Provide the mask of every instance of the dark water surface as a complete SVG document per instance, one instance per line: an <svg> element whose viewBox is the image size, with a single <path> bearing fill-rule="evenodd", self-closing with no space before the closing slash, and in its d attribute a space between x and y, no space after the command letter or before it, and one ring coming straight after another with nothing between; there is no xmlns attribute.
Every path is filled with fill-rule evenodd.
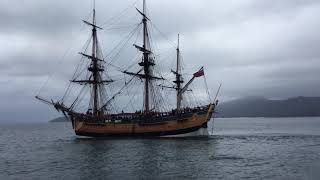
<svg viewBox="0 0 320 180"><path fill-rule="evenodd" d="M184 138L112 139L79 138L74 135L70 123L14 124L0 125L0 179L140 179L291 179L320 179L320 117L315 118L251 118L215 119L214 135L208 138Z"/></svg>

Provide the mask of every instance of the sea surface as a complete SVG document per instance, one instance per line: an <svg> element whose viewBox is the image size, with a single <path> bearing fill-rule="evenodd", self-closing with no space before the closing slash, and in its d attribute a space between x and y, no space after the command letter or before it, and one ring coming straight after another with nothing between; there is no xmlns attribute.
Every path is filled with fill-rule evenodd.
<svg viewBox="0 0 320 180"><path fill-rule="evenodd" d="M141 138L137 139L131 138L111 139L83 138L75 136L69 123L42 123L0 124L0 179L28 179L32 180L41 179L178 179L281 179L289 180L300 179L320 179L320 117L313 118L223 118L214 120L214 127L209 126L209 131L213 130L213 134L209 137L201 138Z"/></svg>

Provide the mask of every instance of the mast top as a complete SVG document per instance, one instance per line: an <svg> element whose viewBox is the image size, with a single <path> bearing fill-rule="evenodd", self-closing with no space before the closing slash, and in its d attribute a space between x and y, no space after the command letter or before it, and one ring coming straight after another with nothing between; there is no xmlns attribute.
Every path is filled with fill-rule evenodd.
<svg viewBox="0 0 320 180"><path fill-rule="evenodd" d="M141 14L143 17L143 21L146 21L150 19L148 18L146 12L147 14L146 9L146 2L147 1L143 0L143 8L141 12L137 7L136 9L140 15Z"/></svg>
<svg viewBox="0 0 320 180"><path fill-rule="evenodd" d="M95 10L95 0L93 0L93 25L96 25ZM95 27L94 26L94 28L95 28Z"/></svg>
<svg viewBox="0 0 320 180"><path fill-rule="evenodd" d="M146 14L146 0L143 0L143 14L147 15Z"/></svg>
<svg viewBox="0 0 320 180"><path fill-rule="evenodd" d="M178 33L178 42L177 49L179 50L180 37Z"/></svg>
<svg viewBox="0 0 320 180"><path fill-rule="evenodd" d="M96 25L96 15L95 4L95 0L93 0L93 12L92 23L85 20L82 20L84 23L90 26L92 26L92 27L94 30L99 29L101 30L104 29Z"/></svg>

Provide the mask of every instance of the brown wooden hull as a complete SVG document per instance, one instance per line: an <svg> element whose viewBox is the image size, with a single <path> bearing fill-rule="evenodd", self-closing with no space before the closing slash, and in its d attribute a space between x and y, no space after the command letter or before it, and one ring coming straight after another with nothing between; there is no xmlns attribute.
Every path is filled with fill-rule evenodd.
<svg viewBox="0 0 320 180"><path fill-rule="evenodd" d="M193 113L188 117L174 118L163 121L154 122L150 123L139 123L135 122L119 123L111 122L113 123L90 123L75 119L74 124L75 133L80 136L104 137L113 136L158 136L175 135L188 133L196 131L202 128L206 128L207 123L210 119L212 115L213 111L211 105L206 112L197 112Z"/></svg>

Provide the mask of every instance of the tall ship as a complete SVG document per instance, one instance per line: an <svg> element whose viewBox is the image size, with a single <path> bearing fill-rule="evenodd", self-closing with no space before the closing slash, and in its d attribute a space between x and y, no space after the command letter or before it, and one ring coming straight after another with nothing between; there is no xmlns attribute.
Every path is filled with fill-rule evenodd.
<svg viewBox="0 0 320 180"><path fill-rule="evenodd" d="M212 118L218 102L215 97L215 99L205 104L192 105L184 105L184 103L186 93L192 91L189 86L201 77L205 77L204 68L196 69L190 76L190 80L185 83L181 66L181 59L179 43L179 35L174 64L174 68L168 70L174 79L168 80L161 75L159 76L155 70L158 63L151 47L150 19L147 15L146 5L146 1L143 0L143 10L136 9L142 20L138 25L141 29L140 38L142 35L141 45L133 44L139 54L137 63L118 70L122 75L117 75L114 77L125 76L125 82L121 85L114 87L112 92L109 88L116 80L111 79L110 69L115 66L108 57L103 57L98 39L98 31L103 29L96 24L96 11L94 6L91 21L85 20L82 21L92 29L89 42L84 52L80 52L83 62L84 68L77 67L64 96L58 100L52 100L39 95L36 96L37 99L53 107L71 121L75 134L79 136L100 137L127 136L188 136L208 135L208 123ZM131 109L136 108L136 110L128 111L118 106L114 106L115 103L125 106L127 106L123 99L117 97L128 92L126 89L137 89L142 95L133 100ZM137 93L127 93L125 98L128 102L132 100L131 96L135 96ZM67 102L65 97L71 94L77 94L73 98L71 102ZM174 92L172 97L167 96L163 91L170 90ZM77 92L70 89L70 86L77 86L82 88ZM132 83L136 80L141 83L142 88L138 89L137 85ZM165 105L165 101L174 101L171 106ZM136 67L137 71L130 71L130 67ZM82 102L82 109L78 107ZM140 110L138 107L141 102Z"/></svg>

